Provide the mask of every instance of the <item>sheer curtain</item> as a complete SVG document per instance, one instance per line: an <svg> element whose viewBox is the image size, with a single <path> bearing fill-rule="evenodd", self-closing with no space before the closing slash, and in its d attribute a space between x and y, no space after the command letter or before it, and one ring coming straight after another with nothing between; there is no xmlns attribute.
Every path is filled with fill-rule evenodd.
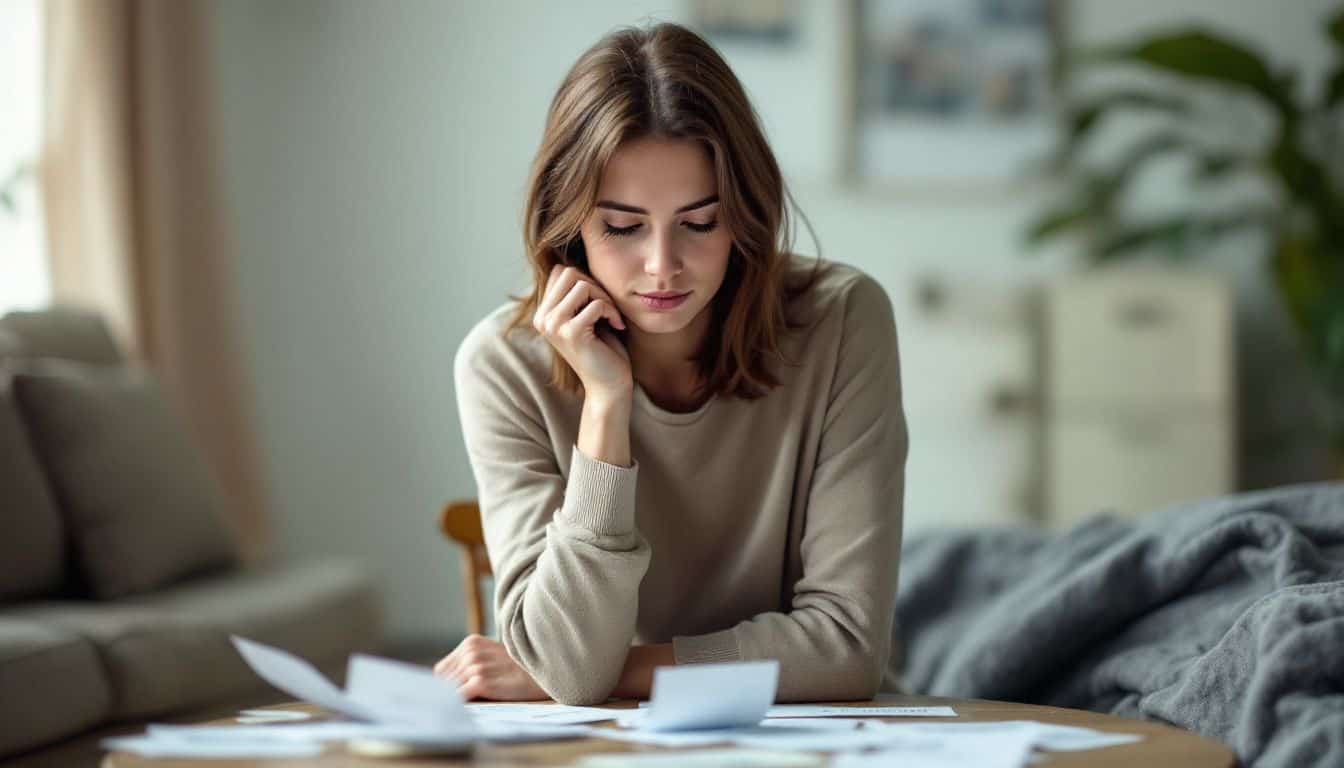
<svg viewBox="0 0 1344 768"><path fill-rule="evenodd" d="M51 295L46 262L41 200L31 170L37 158L40 136L42 52L40 0L6 0L0 3L0 103L0 315L13 308L28 308L45 304Z"/></svg>
<svg viewBox="0 0 1344 768"><path fill-rule="evenodd" d="M53 301L99 309L129 349L156 371L208 455L224 487L249 555L258 557L268 545L263 490L238 335L230 265L231 246L221 207L222 193L213 160L211 85L202 0L45 0L43 147L40 169L45 208Z"/></svg>

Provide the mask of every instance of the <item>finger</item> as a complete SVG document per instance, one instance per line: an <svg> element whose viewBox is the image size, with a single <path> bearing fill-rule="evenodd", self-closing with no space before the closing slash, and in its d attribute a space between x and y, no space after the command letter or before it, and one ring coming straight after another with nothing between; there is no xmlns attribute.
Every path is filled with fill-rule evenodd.
<svg viewBox="0 0 1344 768"><path fill-rule="evenodd" d="M576 335L585 328L594 327L601 318L608 313L608 305L602 301L593 301L586 306L565 325L561 332L567 335Z"/></svg>
<svg viewBox="0 0 1344 768"><path fill-rule="evenodd" d="M464 700L469 700L486 697L488 690L486 682L483 678L476 677L470 679L465 683L459 686L459 693Z"/></svg>
<svg viewBox="0 0 1344 768"><path fill-rule="evenodd" d="M454 660L445 659L434 667L433 674L439 677L456 680L459 676L459 667Z"/></svg>
<svg viewBox="0 0 1344 768"><path fill-rule="evenodd" d="M616 307L616 303L605 289L598 285L594 282L590 282L591 287L590 298L597 300L601 300L606 306L608 311L603 315L613 327L623 330L626 328L625 320Z"/></svg>
<svg viewBox="0 0 1344 768"><path fill-rule="evenodd" d="M456 660L461 654L464 645L460 642L452 651L435 664L433 670L435 674L439 674L443 671L445 671L453 666Z"/></svg>
<svg viewBox="0 0 1344 768"><path fill-rule="evenodd" d="M559 327L573 319L590 299L591 286L586 282L580 281L575 283L566 295L553 308L550 315L550 321L554 327Z"/></svg>
<svg viewBox="0 0 1344 768"><path fill-rule="evenodd" d="M553 295L559 282L558 273L553 269L552 275L543 291L534 311L532 321L533 329L544 334L546 322L553 304Z"/></svg>
<svg viewBox="0 0 1344 768"><path fill-rule="evenodd" d="M620 355L628 361L629 357L628 350L620 338L608 330L600 330L597 337L616 353Z"/></svg>
<svg viewBox="0 0 1344 768"><path fill-rule="evenodd" d="M553 276L541 306L544 310L549 310L566 295L575 283L579 281L579 271L571 267L564 267L558 275Z"/></svg>
<svg viewBox="0 0 1344 768"><path fill-rule="evenodd" d="M613 300L606 299L601 302L606 310L603 315L613 327L624 331L626 327L624 318L616 307Z"/></svg>

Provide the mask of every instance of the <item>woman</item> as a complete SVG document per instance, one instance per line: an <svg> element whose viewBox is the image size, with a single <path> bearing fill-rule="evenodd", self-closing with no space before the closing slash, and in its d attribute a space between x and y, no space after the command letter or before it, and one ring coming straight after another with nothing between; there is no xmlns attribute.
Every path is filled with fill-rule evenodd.
<svg viewBox="0 0 1344 768"><path fill-rule="evenodd" d="M867 699L876 692L888 654L899 556L906 438L892 309L884 292L872 279L851 268L790 256L784 190L779 170L739 81L712 47L684 27L662 24L610 34L578 60L555 95L529 185L524 235L535 282L531 294L492 313L471 332L457 354L455 372L460 412L496 583L496 622L502 642L471 636L435 666L470 698L598 703L611 696L647 698L655 666L769 658L780 660L779 700Z"/></svg>

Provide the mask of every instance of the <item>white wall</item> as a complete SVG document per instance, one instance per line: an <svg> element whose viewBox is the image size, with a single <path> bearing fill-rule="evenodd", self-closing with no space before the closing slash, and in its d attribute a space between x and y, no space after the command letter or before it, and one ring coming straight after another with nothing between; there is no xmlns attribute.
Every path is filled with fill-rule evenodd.
<svg viewBox="0 0 1344 768"><path fill-rule="evenodd" d="M435 533L435 516L444 499L475 494L459 434L451 371L452 354L472 323L522 285L519 221L524 180L553 90L575 57L609 28L645 19L685 20L680 3L400 2L214 2L211 13L223 162L237 248L238 296L279 548L292 556L347 555L366 561L386 586L393 631L401 639L456 638L463 624L456 555ZM859 265L882 281L897 302L914 444L906 509L909 526L1011 516L1012 510L986 508L984 488L1018 471L1015 442L974 418L939 431L938 400L972 348L999 349L995 339L954 347L912 309L910 276L932 271L974 284L1017 285L1059 269L1069 255L1061 249L1028 259L1020 255L1020 227L1039 206L1039 188L986 197L871 195L836 186L827 176L836 166L839 124L826 104L809 108L816 125L804 131L789 119L804 112L774 103L808 94L826 100L842 44L825 3L803 3L815 19L801 45L823 68L773 66L751 51L727 52L764 113L802 206L815 224L827 256ZM1323 1L1187 0L1147 3L1076 0L1071 16L1075 41L1094 42L1194 19L1217 24L1317 68L1328 57L1315 22L1332 3Z"/></svg>

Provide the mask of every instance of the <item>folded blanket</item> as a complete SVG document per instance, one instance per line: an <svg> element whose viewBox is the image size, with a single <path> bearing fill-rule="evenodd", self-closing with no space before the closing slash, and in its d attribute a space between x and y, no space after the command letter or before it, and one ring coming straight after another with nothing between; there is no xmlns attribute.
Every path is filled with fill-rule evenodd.
<svg viewBox="0 0 1344 768"><path fill-rule="evenodd" d="M1228 744L1248 766L1344 766L1344 484L1287 487L1172 507L1135 522L1098 517L1061 535L1022 529L928 532L909 535L903 556L895 633L903 653L903 684L909 691L938 695L1008 700L1078 708L1171 723Z"/></svg>

